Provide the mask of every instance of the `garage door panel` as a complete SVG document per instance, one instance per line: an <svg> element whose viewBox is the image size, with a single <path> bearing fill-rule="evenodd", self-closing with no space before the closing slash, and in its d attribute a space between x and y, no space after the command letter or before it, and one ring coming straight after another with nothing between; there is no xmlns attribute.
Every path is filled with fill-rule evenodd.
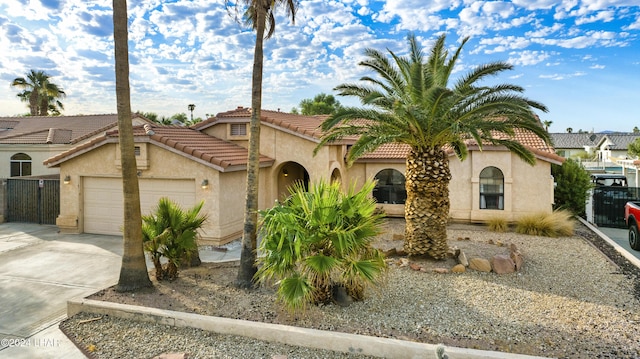
<svg viewBox="0 0 640 359"><path fill-rule="evenodd" d="M117 235L122 235L123 213L122 179L116 178L85 177L83 182L84 190L84 232L89 233ZM168 197L184 208L192 207L195 203L195 180L146 179L139 179L141 206L142 214L148 214L156 207L159 199L163 197Z"/></svg>

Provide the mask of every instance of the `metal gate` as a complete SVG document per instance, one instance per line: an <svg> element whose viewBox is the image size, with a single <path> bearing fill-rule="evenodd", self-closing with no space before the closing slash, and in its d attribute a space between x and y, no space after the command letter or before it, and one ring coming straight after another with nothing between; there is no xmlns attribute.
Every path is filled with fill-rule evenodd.
<svg viewBox="0 0 640 359"><path fill-rule="evenodd" d="M593 189L593 207L594 223L603 227L612 227L625 228L624 215L624 206L629 201L640 200L639 192L640 188L630 187L604 186L600 186Z"/></svg>
<svg viewBox="0 0 640 359"><path fill-rule="evenodd" d="M7 214L6 218L7 222L23 222L43 224L55 224L60 211L60 179L33 179L7 179Z"/></svg>

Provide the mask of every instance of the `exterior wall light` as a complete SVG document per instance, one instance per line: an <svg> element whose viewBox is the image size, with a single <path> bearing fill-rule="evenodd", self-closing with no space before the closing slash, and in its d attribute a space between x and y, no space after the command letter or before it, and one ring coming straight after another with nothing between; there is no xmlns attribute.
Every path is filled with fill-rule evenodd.
<svg viewBox="0 0 640 359"><path fill-rule="evenodd" d="M70 184L71 180L70 176L68 175L67 174L64 178L63 182L65 185Z"/></svg>
<svg viewBox="0 0 640 359"><path fill-rule="evenodd" d="M287 177L288 175L288 170L287 169L283 169L283 173L284 177Z"/></svg>
<svg viewBox="0 0 640 359"><path fill-rule="evenodd" d="M209 183L208 179L204 179L201 183L201 188L204 189L208 189L209 185Z"/></svg>

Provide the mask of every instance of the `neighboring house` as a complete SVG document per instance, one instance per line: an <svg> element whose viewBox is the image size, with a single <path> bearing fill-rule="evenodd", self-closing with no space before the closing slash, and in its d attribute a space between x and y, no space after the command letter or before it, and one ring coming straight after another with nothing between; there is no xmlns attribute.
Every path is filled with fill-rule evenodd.
<svg viewBox="0 0 640 359"><path fill-rule="evenodd" d="M235 110L219 114L190 128L153 126L151 133L139 127L134 130L139 173L142 211L148 213L162 196L167 196L184 206L190 206L204 199L203 211L210 216L203 229L202 239L219 245L240 237L243 223L246 187L246 168L249 133L250 109L240 107ZM326 145L313 157L313 151L322 136L319 126L326 116L306 116L263 110L261 114L261 168L259 176L259 208L265 209L288 196L288 187L298 180L306 184L322 179L340 180L345 188L353 183L360 186L367 178L376 178L378 182L373 195L389 216L403 216L405 196L404 181L406 147L402 145L386 145L356 161L351 167L347 167L344 158L352 142L347 141ZM484 146L481 152L477 146L471 146L469 158L462 163L451 153L450 160L452 176L450 191L452 220L483 221L499 216L507 220L514 220L521 216L538 212L551 212L553 200L553 181L550 167L552 163L561 164L563 159L536 137L519 132L516 138L535 153L537 160L534 166L528 165L502 147ZM44 161L47 166L59 168L61 175L70 175L70 183L61 185L61 212L56 224L65 232L81 232L119 234L122 223L121 185L116 131L114 131Z"/></svg>
<svg viewBox="0 0 640 359"><path fill-rule="evenodd" d="M551 133L552 142L557 154L565 158L580 159L585 159L591 156L595 156L598 144L600 140L605 134L593 133Z"/></svg>
<svg viewBox="0 0 640 359"><path fill-rule="evenodd" d="M599 139L597 146L598 160L600 161L612 163L619 159L630 159L628 152L628 148L630 144L640 137L640 134L626 133L612 133L610 134L606 134Z"/></svg>
<svg viewBox="0 0 640 359"><path fill-rule="evenodd" d="M55 175L59 173L58 168L54 168L43 165L43 161L82 142L103 134L107 131L117 127L117 115L89 115L46 117L35 116L19 117L0 117L0 178L24 176L32 176ZM133 125L139 125L150 122L138 115L133 115Z"/></svg>

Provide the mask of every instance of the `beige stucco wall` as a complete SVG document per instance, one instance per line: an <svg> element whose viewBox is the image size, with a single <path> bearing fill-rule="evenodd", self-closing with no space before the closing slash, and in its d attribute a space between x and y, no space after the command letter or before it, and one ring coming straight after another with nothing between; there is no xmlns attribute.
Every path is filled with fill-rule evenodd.
<svg viewBox="0 0 640 359"><path fill-rule="evenodd" d="M180 155L158 147L152 144L135 144L147 149L140 152L148 155L148 169L141 171L140 178L147 179L192 179L196 185L195 190L196 201L205 200L202 213L206 213L210 216L202 229L201 236L204 241L210 241L215 244L220 244L237 238L242 229L243 207L244 202L234 198L229 198L229 194L238 193L240 198L244 196L245 183L242 179L246 176L244 171L227 173L221 173L214 169ZM86 176L95 177L107 177L120 178L120 171L116 163L117 155L116 144L107 144L61 164L60 169L62 176L70 175L71 183L67 185L61 183L61 212L56 224L66 232L83 232L82 211L83 202L82 191L82 178ZM200 185L205 178L209 181L209 188L203 189ZM227 199L221 201L221 192Z"/></svg>
<svg viewBox="0 0 640 359"><path fill-rule="evenodd" d="M31 157L32 176L59 174L58 168L49 168L43 164L43 161L61 152L65 151L71 147L70 145L63 145L53 144L49 145L9 144L0 144L0 163L3 163L0 167L0 178L10 178L10 162L12 156L19 153L23 153Z"/></svg>
<svg viewBox="0 0 640 359"><path fill-rule="evenodd" d="M541 212L550 213L552 209L553 197L553 182L550 163L538 159L535 166L530 166L515 155L505 150L493 150L485 148L482 152L478 151L471 151L469 158L461 162L455 157L450 157L450 165L452 176L450 187L451 210L450 215L452 219L464 221L481 222L497 217L510 221L514 221L525 215ZM480 209L480 193L479 178L481 170L490 166L497 167L502 171L504 178L504 210L498 210Z"/></svg>

